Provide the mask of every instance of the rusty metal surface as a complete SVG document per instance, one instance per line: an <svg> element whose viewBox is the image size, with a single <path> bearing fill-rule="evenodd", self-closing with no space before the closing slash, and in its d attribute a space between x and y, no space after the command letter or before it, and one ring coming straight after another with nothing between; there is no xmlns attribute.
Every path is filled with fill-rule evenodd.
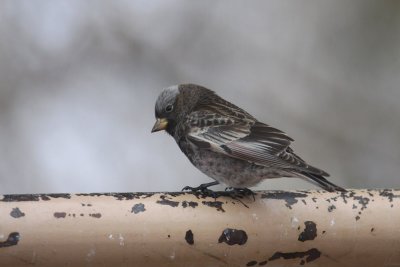
<svg viewBox="0 0 400 267"><path fill-rule="evenodd" d="M0 196L0 266L197 266L389 266L400 266L400 190L351 190L346 193L329 193L321 191L277 191L257 192L256 197L233 198L221 193L214 198L188 193L122 193L7 195Z"/></svg>

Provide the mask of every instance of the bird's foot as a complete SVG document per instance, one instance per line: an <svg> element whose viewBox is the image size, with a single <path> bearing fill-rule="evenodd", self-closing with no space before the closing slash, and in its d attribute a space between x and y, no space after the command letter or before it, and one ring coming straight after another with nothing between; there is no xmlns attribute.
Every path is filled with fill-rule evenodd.
<svg viewBox="0 0 400 267"><path fill-rule="evenodd" d="M242 198L248 196L252 196L252 197L255 202L255 196L256 194L251 190L247 188L239 188L227 187L225 190L225 191L230 193L231 197L236 198Z"/></svg>
<svg viewBox="0 0 400 267"><path fill-rule="evenodd" d="M200 193L204 196L209 196L215 198L217 197L216 192L215 192L210 189L207 188L218 184L220 183L216 181L213 182L201 184L199 186L195 187L186 186L181 190L184 191L189 191L193 193Z"/></svg>

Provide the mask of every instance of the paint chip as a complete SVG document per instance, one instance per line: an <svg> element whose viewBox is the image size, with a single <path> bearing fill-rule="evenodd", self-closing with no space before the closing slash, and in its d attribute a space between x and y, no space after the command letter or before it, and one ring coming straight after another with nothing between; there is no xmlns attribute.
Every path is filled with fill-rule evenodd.
<svg viewBox="0 0 400 267"><path fill-rule="evenodd" d="M65 218L67 214L65 213L67 212L54 212L54 214L53 214L55 218L59 219L64 218Z"/></svg>
<svg viewBox="0 0 400 267"><path fill-rule="evenodd" d="M25 212L24 214L17 206L15 209L14 207L10 213L10 217L11 215L14 218L18 218L23 217L25 216Z"/></svg>
<svg viewBox="0 0 400 267"><path fill-rule="evenodd" d="M190 245L193 245L194 243L194 237L193 232L189 229L190 230L186 231L185 238L186 242Z"/></svg>
<svg viewBox="0 0 400 267"><path fill-rule="evenodd" d="M243 245L247 242L248 238L247 234L245 231L236 229L226 228L222 233L218 240L219 243L225 242L227 244L231 246L234 245Z"/></svg>
<svg viewBox="0 0 400 267"><path fill-rule="evenodd" d="M146 211L145 206L143 203L140 203L136 204L132 207L131 212L131 213L138 214L138 213Z"/></svg>
<svg viewBox="0 0 400 267"><path fill-rule="evenodd" d="M304 242L310 240L314 240L317 236L317 229L316 224L312 221L307 221L303 224L305 224L305 228L303 232L299 234L298 241Z"/></svg>

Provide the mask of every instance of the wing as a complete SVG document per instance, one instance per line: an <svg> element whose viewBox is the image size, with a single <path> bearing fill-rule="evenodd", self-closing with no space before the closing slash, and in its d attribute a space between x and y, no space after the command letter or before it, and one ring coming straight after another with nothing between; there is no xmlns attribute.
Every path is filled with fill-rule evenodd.
<svg viewBox="0 0 400 267"><path fill-rule="evenodd" d="M187 118L185 125L190 125L189 132L186 132L188 139L199 147L205 149L209 149L213 151L260 165L270 167L274 167L304 171L325 176L330 176L323 171L307 164L304 160L297 156L289 146L293 140L285 133L280 130L258 121L248 113L231 103L214 94L201 100Z"/></svg>
<svg viewBox="0 0 400 267"><path fill-rule="evenodd" d="M221 113L208 112L204 111L193 112L188 120L192 129L188 134L188 139L199 147L212 150L236 158L248 161L253 163L270 167L292 168L295 167L306 168L307 164L300 158L291 152L289 145L293 140L283 132L266 124L259 122L252 117L245 116L239 119L235 116L229 116L226 111L222 116Z"/></svg>

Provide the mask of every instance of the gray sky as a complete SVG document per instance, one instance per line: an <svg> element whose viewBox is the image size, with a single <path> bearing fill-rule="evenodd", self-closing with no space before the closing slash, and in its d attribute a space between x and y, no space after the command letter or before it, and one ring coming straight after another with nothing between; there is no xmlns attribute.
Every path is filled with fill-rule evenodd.
<svg viewBox="0 0 400 267"><path fill-rule="evenodd" d="M400 4L396 1L255 1L250 3L243 1L48 1L1 1L0 9L0 193L139 191L176 191L187 185L194 186L211 180L194 168L179 150L172 138L165 134L149 134L154 121L154 103L161 89L170 85L188 82L204 85L251 113L260 120L283 130L295 139L294 149L308 162L329 172L333 182L346 187L363 188L399 187L400 143ZM280 179L259 184L261 189L297 189L314 187L297 179Z"/></svg>

